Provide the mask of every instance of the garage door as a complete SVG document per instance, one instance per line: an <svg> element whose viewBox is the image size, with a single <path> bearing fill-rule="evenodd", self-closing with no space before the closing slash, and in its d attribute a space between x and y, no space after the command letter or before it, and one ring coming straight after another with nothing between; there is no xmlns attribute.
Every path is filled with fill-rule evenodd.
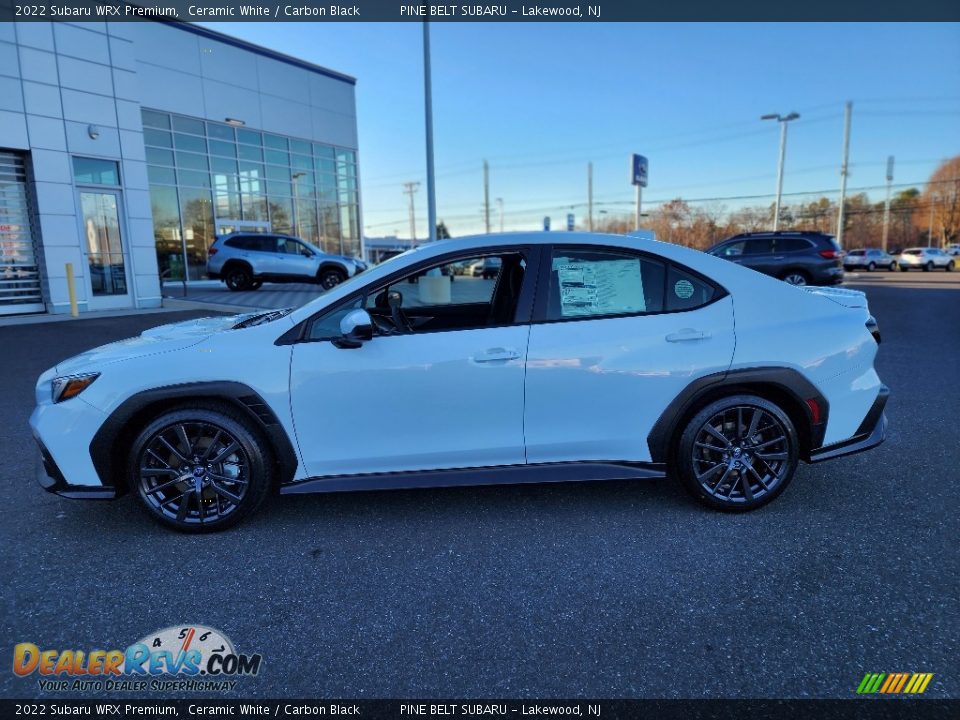
<svg viewBox="0 0 960 720"><path fill-rule="evenodd" d="M0 315L5 315L43 311L39 274L27 200L25 168L23 156L17 154L0 151Z"/></svg>

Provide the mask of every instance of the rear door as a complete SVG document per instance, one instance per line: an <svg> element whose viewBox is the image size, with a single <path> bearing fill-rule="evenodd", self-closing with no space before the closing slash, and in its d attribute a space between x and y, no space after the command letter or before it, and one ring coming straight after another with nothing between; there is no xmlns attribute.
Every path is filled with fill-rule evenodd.
<svg viewBox="0 0 960 720"><path fill-rule="evenodd" d="M525 429L527 463L583 461L650 461L647 437L663 409L695 378L729 369L735 347L732 300L721 287L683 267L652 256L617 248L555 246L542 263L527 358Z"/></svg>

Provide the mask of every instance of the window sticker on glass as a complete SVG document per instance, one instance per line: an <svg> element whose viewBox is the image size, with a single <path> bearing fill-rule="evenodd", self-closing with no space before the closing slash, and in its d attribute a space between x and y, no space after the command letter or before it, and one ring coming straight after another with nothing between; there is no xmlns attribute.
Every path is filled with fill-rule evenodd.
<svg viewBox="0 0 960 720"><path fill-rule="evenodd" d="M676 282L674 286L674 292L678 298L685 299L689 299L694 293L694 286L689 280L681 279Z"/></svg>
<svg viewBox="0 0 960 720"><path fill-rule="evenodd" d="M578 317L596 315L623 314L642 312L646 311L639 259L623 259L604 261L582 261L556 257L554 264L557 276L562 317Z"/></svg>

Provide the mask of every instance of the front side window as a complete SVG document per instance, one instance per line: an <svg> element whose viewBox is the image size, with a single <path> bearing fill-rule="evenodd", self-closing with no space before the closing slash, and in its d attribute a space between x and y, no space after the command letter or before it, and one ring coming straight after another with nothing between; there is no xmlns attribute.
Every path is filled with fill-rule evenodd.
<svg viewBox="0 0 960 720"><path fill-rule="evenodd" d="M384 285L371 286L360 292L361 296L314 319L306 333L309 340L329 340L340 337L339 322L351 308L364 308L370 314L379 335L386 336L405 334L476 329L514 324L526 270L526 262L521 252L504 252L489 256L453 258L409 273ZM478 275L466 274L464 269L479 264L491 256L498 259L496 274ZM392 307L390 296L399 301L399 307Z"/></svg>
<svg viewBox="0 0 960 720"><path fill-rule="evenodd" d="M664 282L666 267L662 262L629 254L609 251L554 248L552 253L546 319L555 320L662 312Z"/></svg>

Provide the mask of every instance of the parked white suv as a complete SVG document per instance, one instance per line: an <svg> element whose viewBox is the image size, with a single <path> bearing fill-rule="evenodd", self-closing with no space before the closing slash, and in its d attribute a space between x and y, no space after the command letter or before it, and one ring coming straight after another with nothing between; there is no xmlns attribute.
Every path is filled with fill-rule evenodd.
<svg viewBox="0 0 960 720"><path fill-rule="evenodd" d="M152 517L178 530L198 532L226 528L255 510L273 488L286 494L353 490L526 482L674 477L698 500L718 510L744 511L764 506L788 487L799 461L815 462L865 450L884 441L887 391L873 367L880 337L863 293L849 289L800 288L690 248L637 238L572 232L491 235L425 244L355 276L296 310L208 318L159 327L61 362L39 377L31 426L40 448L42 487L69 497L110 498L131 491ZM451 284L430 270L489 257L500 261L494 282L471 279ZM483 403L453 402L468 386Z"/></svg>
<svg viewBox="0 0 960 720"><path fill-rule="evenodd" d="M899 266L901 270L921 269L925 271L929 271L938 268L953 271L956 265L954 258L939 248L925 247L906 248L899 256Z"/></svg>
<svg viewBox="0 0 960 720"><path fill-rule="evenodd" d="M211 279L221 279L231 291L257 290L265 282L275 282L318 283L328 290L367 268L366 263L358 259L329 254L299 238L284 235L257 233L235 233L217 238L209 250L207 273Z"/></svg>

